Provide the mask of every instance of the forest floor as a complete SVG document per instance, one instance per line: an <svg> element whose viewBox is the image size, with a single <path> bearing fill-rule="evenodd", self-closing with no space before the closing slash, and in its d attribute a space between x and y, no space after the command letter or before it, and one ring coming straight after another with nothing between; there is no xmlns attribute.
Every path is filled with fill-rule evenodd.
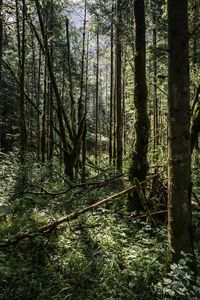
<svg viewBox="0 0 200 300"><path fill-rule="evenodd" d="M112 179L107 185L109 178L114 178L111 170L107 170L92 177L86 186L79 183L72 185L59 175L59 166L53 166L53 171L46 167L30 163L22 171L15 157L5 156L1 166L0 209L0 299L20 299L24 300L33 299L43 300L56 299L87 300L98 299L117 300L180 299L199 299L200 288L199 279L191 286L192 272L188 269L186 263L189 258L185 257L178 265L172 265L166 273L167 259L167 236L166 223L158 225L152 225L132 215L126 211L126 197L119 197L113 203L109 203L81 215L73 221L67 222L45 233L19 241L11 245L1 246L3 242L9 240L17 233L32 229L36 230L40 226L46 224L74 211L92 204L111 195L123 190L127 184L120 178ZM200 247L196 242L197 260ZM196 221L200 217L199 213L195 213Z"/></svg>

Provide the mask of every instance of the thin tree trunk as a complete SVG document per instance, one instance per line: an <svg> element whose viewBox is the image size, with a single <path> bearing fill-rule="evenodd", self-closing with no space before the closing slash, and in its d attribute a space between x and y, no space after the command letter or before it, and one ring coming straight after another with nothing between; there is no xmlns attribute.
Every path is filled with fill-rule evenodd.
<svg viewBox="0 0 200 300"><path fill-rule="evenodd" d="M75 108L75 104L73 86L73 81L71 67L71 53L70 46L69 29L69 23L67 18L66 21L66 30L67 48L67 60L68 72L69 90L70 99L71 105L70 103L71 113L71 124L73 135L75 135L76 131L76 123Z"/></svg>
<svg viewBox="0 0 200 300"><path fill-rule="evenodd" d="M53 130L54 124L52 123L54 123L53 119L54 111L53 106L54 108L54 101L53 88L51 80L50 79L49 86L49 123L48 121L49 129L49 135L48 150L48 154L47 158L50 163L50 167L52 164L54 148L54 128ZM53 7L53 1L51 0L49 4L50 4L50 9L49 26L48 24L49 30L50 46L50 50L51 60L53 64L53 45L52 41L53 33L53 23L54 19L53 16L54 12Z"/></svg>
<svg viewBox="0 0 200 300"><path fill-rule="evenodd" d="M181 252L189 253L194 255L193 247L192 234L191 196L191 159L190 136L190 107L189 102L190 98L189 91L189 61L188 30L188 0L168 0L168 36L169 58L169 72L168 76L169 80L168 114L169 126L169 143L168 152L169 154L168 169L168 242L170 261L177 262L182 256Z"/></svg>
<svg viewBox="0 0 200 300"><path fill-rule="evenodd" d="M87 0L85 0L84 17L83 32L82 49L81 69L80 91L80 95L78 105L78 119L79 125L83 116L84 110L83 96L84 90L84 77L85 59L85 50L86 30L87 6Z"/></svg>
<svg viewBox="0 0 200 300"><path fill-rule="evenodd" d="M25 0L22 0L22 32L21 49L21 53L19 61L21 62L20 67L20 123L20 159L23 164L25 160L25 154L27 146L27 137L25 121L25 97L24 93L25 85L25 50L26 44L25 37L26 39L25 30L25 8L26 10L25 4Z"/></svg>
<svg viewBox="0 0 200 300"><path fill-rule="evenodd" d="M125 156L126 154L126 77L125 79L126 75L125 76L126 68L126 59L125 59L123 71L123 77L122 94L122 111L123 127L123 152Z"/></svg>
<svg viewBox="0 0 200 300"><path fill-rule="evenodd" d="M40 106L40 94L41 90L40 86L41 74L41 65L42 63L41 58L42 60L41 46L39 49L39 57L38 68L38 72L37 89L36 93L37 99L37 107L39 110ZM40 153L41 147L41 143L40 138L41 140L40 129L40 114L41 113L37 112L37 160L40 161L40 157L41 151Z"/></svg>
<svg viewBox="0 0 200 300"><path fill-rule="evenodd" d="M44 71L44 84L43 101L43 105L42 120L42 124L41 141L40 140L41 147L41 157L42 163L45 163L46 157L46 120L47 102L47 73L46 60L45 58Z"/></svg>
<svg viewBox="0 0 200 300"><path fill-rule="evenodd" d="M145 34L145 21L144 0L135 0L134 4L135 22L136 32L135 51L135 82L134 99L136 119L135 126L135 150L132 155L132 161L129 173L130 182L134 183L134 177L141 181L145 180L147 175L148 169L148 164L147 157L148 149L149 127L149 122L147 108L147 94L146 75L146 71L145 67L146 63L146 57ZM142 208L142 204L140 199L136 191L132 191L129 195L128 207L130 211L135 210L139 212ZM142 191L145 193L145 186Z"/></svg>
<svg viewBox="0 0 200 300"><path fill-rule="evenodd" d="M84 126L83 138L82 145L82 179L85 180L86 174L85 166L86 160L86 153L87 149L86 148L86 144L87 126L87 121L86 119ZM86 57L86 68L85 85L85 114L87 113L88 95L88 76L89 58L89 35L88 38L87 44Z"/></svg>
<svg viewBox="0 0 200 300"><path fill-rule="evenodd" d="M157 160L158 156L157 153L158 149L158 106L157 87L157 57L156 53L157 41L157 4L156 6L157 0L153 0L153 4L152 8L153 12L153 56L153 139L154 159L154 163L157 164Z"/></svg>
<svg viewBox="0 0 200 300"><path fill-rule="evenodd" d="M98 162L98 140L99 122L99 34L97 31L96 42L96 48L97 46L96 55L96 90L96 100L95 117L95 163L97 166Z"/></svg>
<svg viewBox="0 0 200 300"><path fill-rule="evenodd" d="M84 15L83 31L82 50L81 70L80 91L80 94L78 106L78 117L79 127L80 125L81 120L83 117L84 113L86 113L86 109L85 105L84 96L85 70L85 50L86 32L87 13L87 0L85 0ZM82 177L83 180L85 176L85 165L83 168L83 163L86 163L81 160L81 165L82 173L81 171ZM83 148L83 143L86 143L82 140L86 137L85 136L83 133L81 146L82 148L82 159L85 154L84 152L83 154L84 149ZM85 132L85 124L83 124L84 128L84 134Z"/></svg>
<svg viewBox="0 0 200 300"><path fill-rule="evenodd" d="M113 152L113 91L114 81L113 83L114 66L113 62L114 56L114 34L113 25L113 21L114 5L112 0L112 9L111 28L111 34L110 38L111 42L110 57L110 112L109 137L109 162L110 166L112 164Z"/></svg>
<svg viewBox="0 0 200 300"><path fill-rule="evenodd" d="M0 0L0 113L1 115L2 103L2 59L3 43L3 17L2 12L3 4L3 0Z"/></svg>
<svg viewBox="0 0 200 300"><path fill-rule="evenodd" d="M116 118L117 120L116 115L117 108L116 110L117 105L116 100L116 78L115 74L116 70L114 72L114 81L113 98L113 165L115 168L116 164L116 143L117 145L116 140L116 123L117 125ZM116 61L116 58L115 59Z"/></svg>
<svg viewBox="0 0 200 300"><path fill-rule="evenodd" d="M121 25L122 20L121 11L121 0L117 0L117 7L116 14L117 12L116 33L116 104L117 114L116 135L117 146L116 157L116 164L117 170L122 173L122 153L123 155L122 146L122 123L123 125L122 116L122 88L121 75L122 55L122 47L121 42L122 36L121 29L122 23Z"/></svg>

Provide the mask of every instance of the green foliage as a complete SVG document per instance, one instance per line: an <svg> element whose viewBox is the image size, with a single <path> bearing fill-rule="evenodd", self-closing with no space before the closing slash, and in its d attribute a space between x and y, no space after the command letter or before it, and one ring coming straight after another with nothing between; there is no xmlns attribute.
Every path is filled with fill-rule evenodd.
<svg viewBox="0 0 200 300"><path fill-rule="evenodd" d="M172 265L169 273L165 275L167 251L166 228L151 226L134 218L125 211L125 199L120 198L115 201L86 214L71 222L55 230L44 235L22 241L15 245L0 249L0 299L57 299L86 300L99 299L120 300L125 299L130 300L175 299L183 294L192 297L187 299L198 299L199 287L198 282L191 285L192 272L188 270L186 263L187 257L182 260L178 265ZM71 183L66 179L60 177L60 165L55 161L50 173L48 164L41 166L29 158L29 162L26 167L26 181L23 186L17 182L21 180L18 161L11 155L5 161L5 165L2 164L3 176L1 190L1 197L0 216L1 220L0 227L0 241L7 240L14 234L38 227L82 207L86 206L122 189L122 183L105 186L91 185L79 186L79 182ZM93 170L93 179L89 179L94 183L102 181L113 176L113 170L111 169L97 175ZM63 190L69 190L56 196L50 195ZM44 194L41 185L50 194Z"/></svg>
<svg viewBox="0 0 200 300"><path fill-rule="evenodd" d="M183 258L176 265L175 263L170 266L170 272L166 274L166 275L163 279L154 286L155 288L156 293L161 296L161 299L171 299L198 300L200 296L200 280L199 276L198 278L194 280L194 272L189 269L188 264L192 262L191 261L190 256L183 253Z"/></svg>
<svg viewBox="0 0 200 300"><path fill-rule="evenodd" d="M52 299L90 300L95 299L126 300L199 299L199 282L192 283L193 274L187 267L188 256L184 257L177 265L172 265L169 273L165 275L167 253L166 228L151 226L134 218L126 212L124 198L119 198L114 203L110 203L80 217L76 220L44 235L22 241L15 245L0 249L0 299ZM29 158L27 165L23 170L26 174L26 181L22 186L21 181L22 173L18 161L14 155L9 155L2 165L1 203L0 210L0 242L8 239L14 234L38 227L82 207L86 206L122 189L123 185L118 183L105 186L91 185L79 186L79 182L72 183L60 175L60 165L55 160L50 172L48 164L41 166ZM114 169L107 169L102 173L96 174L93 169L91 182L100 182L113 176ZM69 190L56 196L45 194L41 186L48 192L53 193ZM199 216L197 212L194 219L198 222ZM196 249L200 248L197 241Z"/></svg>

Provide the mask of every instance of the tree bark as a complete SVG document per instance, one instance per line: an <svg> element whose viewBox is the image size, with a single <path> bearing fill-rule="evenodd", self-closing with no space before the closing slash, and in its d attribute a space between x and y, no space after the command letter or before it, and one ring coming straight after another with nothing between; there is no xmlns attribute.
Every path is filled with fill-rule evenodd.
<svg viewBox="0 0 200 300"><path fill-rule="evenodd" d="M176 262L182 257L181 252L190 253L194 256L192 236L191 196L191 158L190 135L190 109L189 102L190 98L189 91L189 66L188 25L188 0L168 0L168 45L169 49L168 94L168 123L169 127L168 166L168 245L170 262Z"/></svg>
<svg viewBox="0 0 200 300"><path fill-rule="evenodd" d="M80 94L78 104L78 119L79 125L84 113L84 104L83 100L84 88L84 81L85 57L85 46L86 34L86 30L87 12L87 0L85 0L84 15L83 32L82 49L81 69L80 84Z"/></svg>
<svg viewBox="0 0 200 300"><path fill-rule="evenodd" d="M122 127L123 123L122 116L122 90L121 73L122 66L121 68L122 62L122 44L121 46L122 40L121 42L122 37L121 26L122 26L121 21L122 23L122 7L121 0L117 0L117 7L116 14L117 12L116 33L116 95L117 113L116 111L117 116L116 137L117 144L116 155L117 155L116 160L116 166L118 171L122 173L122 152L123 154L122 147Z"/></svg>
<svg viewBox="0 0 200 300"><path fill-rule="evenodd" d="M71 126L73 134L74 136L76 133L76 119L75 108L74 91L72 74L71 65L71 54L70 45L69 28L69 22L67 18L66 19L66 31L67 49L67 59L68 75L69 87L70 105L71 112L70 113L71 122Z"/></svg>
<svg viewBox="0 0 200 300"><path fill-rule="evenodd" d="M2 12L3 4L3 0L0 0L0 112L1 114L2 104L2 59L3 43L3 19Z"/></svg>
<svg viewBox="0 0 200 300"><path fill-rule="evenodd" d="M84 181L86 177L86 170L85 166L86 162L86 157L87 149L86 145L87 127L87 120L85 120L83 135L82 146L82 180ZM89 62L89 34L88 37L87 41L86 58L86 68L85 85L85 115L87 114L88 98L88 80Z"/></svg>
<svg viewBox="0 0 200 300"><path fill-rule="evenodd" d="M134 177L141 181L145 180L148 170L148 165L147 156L148 150L149 128L149 122L147 108L147 96L146 73L146 57L145 34L145 21L144 0L135 0L134 4L135 22L135 61L135 82L134 93L135 115L136 120L135 125L135 149L132 155L132 160L129 172L129 178L132 183L134 182ZM131 211L135 210L139 212L142 208L141 202L136 191L129 193L128 209ZM142 191L145 193L145 186Z"/></svg>
<svg viewBox="0 0 200 300"><path fill-rule="evenodd" d="M49 80L49 89L48 106L48 110L49 120L48 125L49 129L48 138L48 153L47 158L50 164L49 166L51 167L52 165L54 150L54 129L53 131L54 123L54 99L53 88L51 80ZM53 60L54 52L52 39L53 35L53 31L54 13L53 2L54 1L50 0L48 4L49 4L50 16L48 16L48 20L47 27L49 32L48 39L50 39L50 45L49 47L51 59L53 65Z"/></svg>
<svg viewBox="0 0 200 300"><path fill-rule="evenodd" d="M114 5L112 0L112 8L111 27L111 32L110 39L111 43L110 56L110 114L109 133L109 162L110 166L112 164L113 152L113 88L114 84L113 80L114 68L113 62L114 54L114 38L113 21Z"/></svg>
<svg viewBox="0 0 200 300"><path fill-rule="evenodd" d="M158 148L158 123L158 104L157 85L157 56L156 52L157 42L157 0L153 0L152 4L152 8L153 30L153 142L154 156L154 160L155 166L157 163L158 154L157 156Z"/></svg>
<svg viewBox="0 0 200 300"><path fill-rule="evenodd" d="M25 96L24 92L25 88L25 58L26 52L25 54L26 44L25 37L26 39L25 28L25 12L26 8L25 4L25 0L22 0L22 31L21 48L19 48L20 56L19 55L20 71L20 117L19 121L20 125L20 159L23 164L25 160L25 153L27 149L27 136L25 120Z"/></svg>
<svg viewBox="0 0 200 300"><path fill-rule="evenodd" d="M97 32L96 41L96 48L97 46L96 55L96 60L97 58L96 65L96 100L95 117L95 163L97 166L98 162L98 140L99 122L99 32Z"/></svg>

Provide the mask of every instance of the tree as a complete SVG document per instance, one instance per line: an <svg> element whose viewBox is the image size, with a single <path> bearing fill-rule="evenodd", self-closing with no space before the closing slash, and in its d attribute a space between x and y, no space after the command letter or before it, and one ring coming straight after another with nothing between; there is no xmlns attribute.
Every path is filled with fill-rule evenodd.
<svg viewBox="0 0 200 300"><path fill-rule="evenodd" d="M145 180L148 170L148 165L147 158L148 148L149 126L149 122L147 108L147 96L146 73L145 67L146 63L145 33L145 21L144 0L135 0L134 4L135 24L135 82L134 93L135 115L136 120L135 123L135 147L134 151L132 155L132 160L129 172L129 177L131 182L134 183L134 179L136 178L140 181ZM128 207L131 211L135 209L139 212L142 208L142 204L136 191L129 193ZM145 192L145 189L142 190Z"/></svg>
<svg viewBox="0 0 200 300"><path fill-rule="evenodd" d="M122 19L122 7L121 0L117 0L117 5L116 12L117 16L116 21L116 115L117 119L116 130L116 139L117 143L116 156L117 170L122 173L122 127L123 123L122 116L122 90L121 73L122 66L121 68L122 62L122 47L121 43L122 36L121 29L122 23L121 25Z"/></svg>
<svg viewBox="0 0 200 300"><path fill-rule="evenodd" d="M25 16L25 12L26 8L25 4L25 0L22 0L22 37L20 42L20 28L19 21L18 19L17 25L18 23L18 42L19 60L19 64L20 84L20 91L19 100L20 114L19 118L20 130L20 156L21 162L24 162L25 158L25 153L27 149L27 134L25 120L25 96L24 92L25 88L25 69L26 49L26 41ZM16 11L18 11L19 7L19 5L18 0L16 0ZM19 16L17 13L18 17L19 19Z"/></svg>
<svg viewBox="0 0 200 300"><path fill-rule="evenodd" d="M40 2L39 0L35 0L35 4L39 20L40 28L42 36L42 42L36 30L35 31L36 36L41 46L46 57L47 68L53 89L57 105L56 111L57 115L59 130L57 130L58 133L62 142L63 149L64 163L65 175L68 176L72 181L74 178L74 168L80 154L82 137L84 129L85 117L85 113L82 119L78 126L77 132L74 134L70 125L70 123L64 109L60 92L53 67L53 65L47 36L45 33L45 29ZM68 132L69 138L68 140L67 132Z"/></svg>
<svg viewBox="0 0 200 300"><path fill-rule="evenodd" d="M114 86L113 82L114 66L113 62L114 54L114 28L113 24L114 20L113 19L114 9L114 5L113 0L112 1L112 7L111 14L112 12L111 19L111 23L110 42L111 46L110 51L110 111L109 134L109 163L111 166L113 155L113 117L114 99L113 86Z"/></svg>
<svg viewBox="0 0 200 300"><path fill-rule="evenodd" d="M157 163L157 155L156 155L158 144L158 104L157 85L157 57L156 53L157 41L157 2L158 1L154 0L152 2L152 9L153 33L153 98L154 96L153 103L153 141L154 139L153 146L155 163Z"/></svg>
<svg viewBox="0 0 200 300"><path fill-rule="evenodd" d="M181 257L181 251L194 255L192 237L191 195L191 159L190 136L190 111L189 102L190 98L189 91L189 57L188 34L188 0L168 0L168 42L169 52L168 89L168 127L169 125L168 169L168 241L170 260L172 262L177 262Z"/></svg>
<svg viewBox="0 0 200 300"><path fill-rule="evenodd" d="M3 18L2 14L3 0L0 0L0 111L1 113L1 108L2 102L1 104L2 100L1 102L2 94L2 54L3 38Z"/></svg>
<svg viewBox="0 0 200 300"><path fill-rule="evenodd" d="M99 43L99 33L97 28L96 39L96 100L95 105L96 103L95 112L95 163L97 166L98 162L98 140L99 122L99 50L100 52Z"/></svg>

